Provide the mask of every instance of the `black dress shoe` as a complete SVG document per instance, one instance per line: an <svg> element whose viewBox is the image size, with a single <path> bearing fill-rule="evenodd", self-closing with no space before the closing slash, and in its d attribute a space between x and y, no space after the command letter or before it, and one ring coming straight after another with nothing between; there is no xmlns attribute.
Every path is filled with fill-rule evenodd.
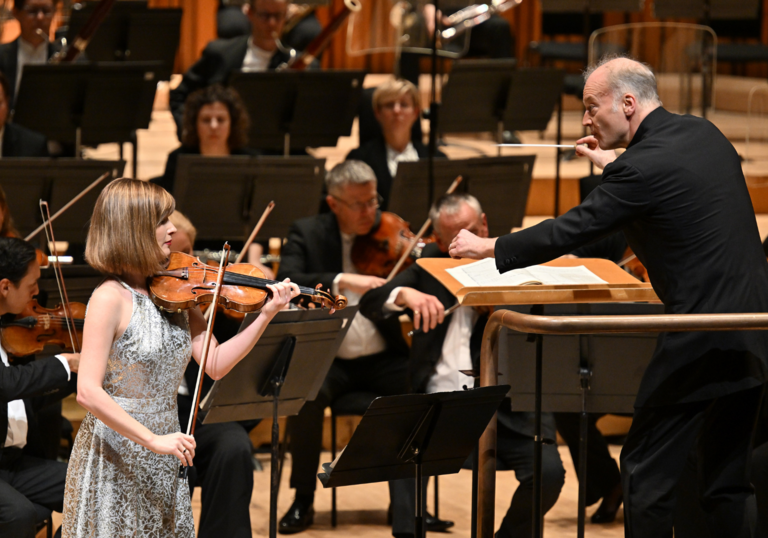
<svg viewBox="0 0 768 538"><path fill-rule="evenodd" d="M450 528L454 526L454 522L447 520L442 520L426 512L424 524L427 532L446 532Z"/></svg>
<svg viewBox="0 0 768 538"><path fill-rule="evenodd" d="M307 506L299 502L294 501L290 508L280 521L278 525L278 533L283 534L293 534L301 532L307 529L313 524L314 514L313 504Z"/></svg>
<svg viewBox="0 0 768 538"><path fill-rule="evenodd" d="M591 522L594 524L606 524L614 521L618 510L622 504L623 500L623 495L621 485L617 485L614 490L603 498L600 505L591 518Z"/></svg>

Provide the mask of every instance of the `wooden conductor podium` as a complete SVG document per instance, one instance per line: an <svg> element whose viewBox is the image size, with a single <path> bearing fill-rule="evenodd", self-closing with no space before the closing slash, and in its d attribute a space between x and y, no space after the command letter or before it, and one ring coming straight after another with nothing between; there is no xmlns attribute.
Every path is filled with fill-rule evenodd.
<svg viewBox="0 0 768 538"><path fill-rule="evenodd" d="M554 260L543 265L558 267L585 267L606 283L574 285L530 285L499 287L465 287L446 270L473 263L477 260L457 260L446 258L427 258L418 260L418 264L445 286L463 306L493 306L641 302L660 302L650 284L639 281L609 260L581 258ZM495 475L496 467L496 417L494 416L480 440L478 454L478 464L473 472L478 473L477 516L472 535L481 538L492 538L494 531ZM534 440L534 470L533 537L543 536L543 517L541 503L541 459L543 442L541 424L542 334L536 334L536 426ZM496 386L498 375L498 335L501 325L489 323L484 334L480 368L480 386Z"/></svg>

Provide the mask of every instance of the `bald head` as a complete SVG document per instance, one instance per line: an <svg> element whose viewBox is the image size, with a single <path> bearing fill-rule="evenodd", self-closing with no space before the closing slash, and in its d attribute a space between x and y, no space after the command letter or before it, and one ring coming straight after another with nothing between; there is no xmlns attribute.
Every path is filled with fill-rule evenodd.
<svg viewBox="0 0 768 538"><path fill-rule="evenodd" d="M648 66L640 62L624 57L614 57L606 56L597 63L589 67L584 75L586 83L594 77L594 82L604 87L605 91L609 92L614 98L615 106L618 106L622 96L628 93L633 95L640 106L654 109L662 104L658 96L655 76Z"/></svg>

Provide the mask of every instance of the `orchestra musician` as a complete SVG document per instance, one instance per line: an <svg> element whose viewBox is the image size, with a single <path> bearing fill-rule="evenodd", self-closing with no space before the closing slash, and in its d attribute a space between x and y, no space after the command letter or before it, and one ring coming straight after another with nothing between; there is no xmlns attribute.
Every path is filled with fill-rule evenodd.
<svg viewBox="0 0 768 538"><path fill-rule="evenodd" d="M324 411L334 400L347 393L358 391L367 391L382 395L408 394L408 351L397 317L375 323L358 314L353 321L315 401L306 402L297 416L287 419L291 438L292 468L290 484L296 491L294 502L279 523L278 532L288 534L300 532L312 525L314 517L313 506L321 448ZM347 297L349 305L356 305L364 293L383 284L385 279L358 273L352 261L351 250L355 237L367 234L376 223L379 200L376 188L376 176L371 168L363 162L351 160L336 165L326 176L327 202L331 211L296 221L290 228L287 241L282 250L278 278L287 278L301 285L311 287L321 284L323 289L331 289L334 295L341 293ZM390 483L390 497L393 509L393 536L412 536L414 515Z"/></svg>
<svg viewBox="0 0 768 538"><path fill-rule="evenodd" d="M0 74L0 158L19 157L49 157L47 141L44 135L8 121L10 113L10 96L11 86L1 71Z"/></svg>
<svg viewBox="0 0 768 538"><path fill-rule="evenodd" d="M69 353L39 359L23 365L9 365L7 354L0 343L0 421L0 493L0 536L32 538L36 535L36 526L42 519L36 505L58 512L62 511L67 464L31 455L27 449L41 434L36 421L36 413L73 392L75 385L73 373L78 373L79 354ZM20 238L2 236L0 240L0 315L19 314L38 292L37 282L40 275L35 248Z"/></svg>
<svg viewBox="0 0 768 538"><path fill-rule="evenodd" d="M583 124L591 128L593 135L580 140L576 151L604 169L602 183L578 206L557 218L497 239L480 238L463 229L453 241L449 253L454 257L482 258L495 257L497 268L503 272L550 260L616 230L623 230L629 244L647 270L654 288L669 314L766 312L768 308L768 270L738 154L724 136L708 120L668 113L660 104L654 75L645 65L626 58L605 58L586 73ZM768 335L763 331L661 333L655 355L645 372L635 404L634 420L622 451L621 460L626 535L631 538L672 536L677 484L690 451L696 450L699 500L708 527L718 536L741 537L755 536L754 495L749 476L753 432L764 386L768 377ZM617 159L615 148L627 148Z"/></svg>
<svg viewBox="0 0 768 538"><path fill-rule="evenodd" d="M185 73L179 86L170 92L170 107L177 125L177 133L181 141L183 134L183 116L184 104L188 96L196 90L216 83L225 84L234 70L239 70L255 72L273 70L290 59L289 54L279 49L277 40L281 34L285 22L289 0L251 0L247 12L251 25L251 36L240 36L229 39L220 39L210 42L203 51L200 59Z"/></svg>
<svg viewBox="0 0 768 538"><path fill-rule="evenodd" d="M223 157L234 155L258 155L258 151L247 147L250 119L247 111L238 93L232 88L226 88L217 83L192 92L187 99L184 107L183 124L181 139L182 145L169 154L163 176L151 180L172 193L173 192L179 155L197 155Z"/></svg>
<svg viewBox="0 0 768 538"><path fill-rule="evenodd" d="M176 392L190 357L201 359L208 324L198 308L166 315L149 297L148 278L163 269L170 254L171 239L176 230L168 218L175 206L173 197L160 187L144 181L122 178L109 183L97 198L85 247L87 263L109 276L93 293L85 320L81 358L83 365L78 381L78 402L89 411L80 427L70 459L64 503L63 537L143 537L172 535L193 538L195 533L187 480L179 477L179 461L184 467L194 464L195 438L180 432ZM255 345L268 323L299 291L296 285L285 282L268 286L272 296L251 326L221 345L212 337L206 372L215 380L229 372Z"/></svg>
<svg viewBox="0 0 768 538"><path fill-rule="evenodd" d="M372 97L374 114L381 127L381 134L353 150L347 155L346 160L362 160L374 170L377 180L377 189L383 200L381 205L383 210L387 209L391 187L399 162L411 162L428 157L428 149L420 140L412 139L412 128L415 122L419 120L421 112L421 98L418 88L412 83L406 80L390 80L376 88ZM436 157L446 158L445 154L438 151Z"/></svg>
<svg viewBox="0 0 768 538"><path fill-rule="evenodd" d="M361 300L360 312L377 324L405 312L413 319L415 329L423 329L414 333L411 347L412 381L416 391L429 393L457 391L474 385L474 380L459 370L479 370L480 345L488 314L476 312L472 307L462 307L445 317L445 310L455 304L456 299L443 285L416 263L385 284L366 293ZM511 412L509 400L505 400L498 412L497 458L500 463L499 468L514 470L520 484L513 497L509 508L495 536L499 538L530 536L532 531L533 467L533 440L534 428L533 413ZM451 194L443 196L434 203L430 213L437 241L429 244L422 251L422 257L448 257L448 245L460 229L469 229L482 238L488 235L487 219L477 199L469 194ZM557 448L554 444L546 444L543 451L543 508L546 512L555 504L564 483L565 473ZM415 509L414 480L407 480L401 494L408 496L411 511ZM556 438L552 414L545 414L544 437L551 439Z"/></svg>
<svg viewBox="0 0 768 538"><path fill-rule="evenodd" d="M247 432L260 421L245 423L231 422L204 424L198 419L195 430L196 445L194 463L190 473L190 494L195 485L200 485L202 489L200 519L197 538L211 538L221 536L236 538L251 538L250 502L253 489L252 445ZM182 252L192 254L196 232L191 222L177 210L168 218L177 230L172 236L170 248L171 252ZM182 378L177 397L180 424L187 425L193 405L192 391L199 371L196 361L190 361ZM200 400L205 398L214 380L205 375ZM228 320L217 317L215 329L219 327ZM215 331L217 340L224 341L220 331ZM240 327L238 322L233 333Z"/></svg>

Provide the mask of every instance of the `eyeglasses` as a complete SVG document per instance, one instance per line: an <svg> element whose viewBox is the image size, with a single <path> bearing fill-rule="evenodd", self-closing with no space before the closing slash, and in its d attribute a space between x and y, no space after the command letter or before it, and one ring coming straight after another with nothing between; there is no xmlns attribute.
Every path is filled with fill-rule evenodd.
<svg viewBox="0 0 768 538"><path fill-rule="evenodd" d="M255 16L265 23L269 23L273 18L275 22L282 22L286 17L286 12L276 12L256 11Z"/></svg>
<svg viewBox="0 0 768 538"><path fill-rule="evenodd" d="M22 9L26 16L31 17L38 17L41 13L45 19L52 16L54 12L52 8L48 7L41 7L29 6Z"/></svg>
<svg viewBox="0 0 768 538"><path fill-rule="evenodd" d="M378 209L383 201L383 197L378 193L375 198L373 198L366 202L360 202L350 203L336 196L330 195L335 199L340 202L351 210L355 212L360 212L368 210Z"/></svg>

